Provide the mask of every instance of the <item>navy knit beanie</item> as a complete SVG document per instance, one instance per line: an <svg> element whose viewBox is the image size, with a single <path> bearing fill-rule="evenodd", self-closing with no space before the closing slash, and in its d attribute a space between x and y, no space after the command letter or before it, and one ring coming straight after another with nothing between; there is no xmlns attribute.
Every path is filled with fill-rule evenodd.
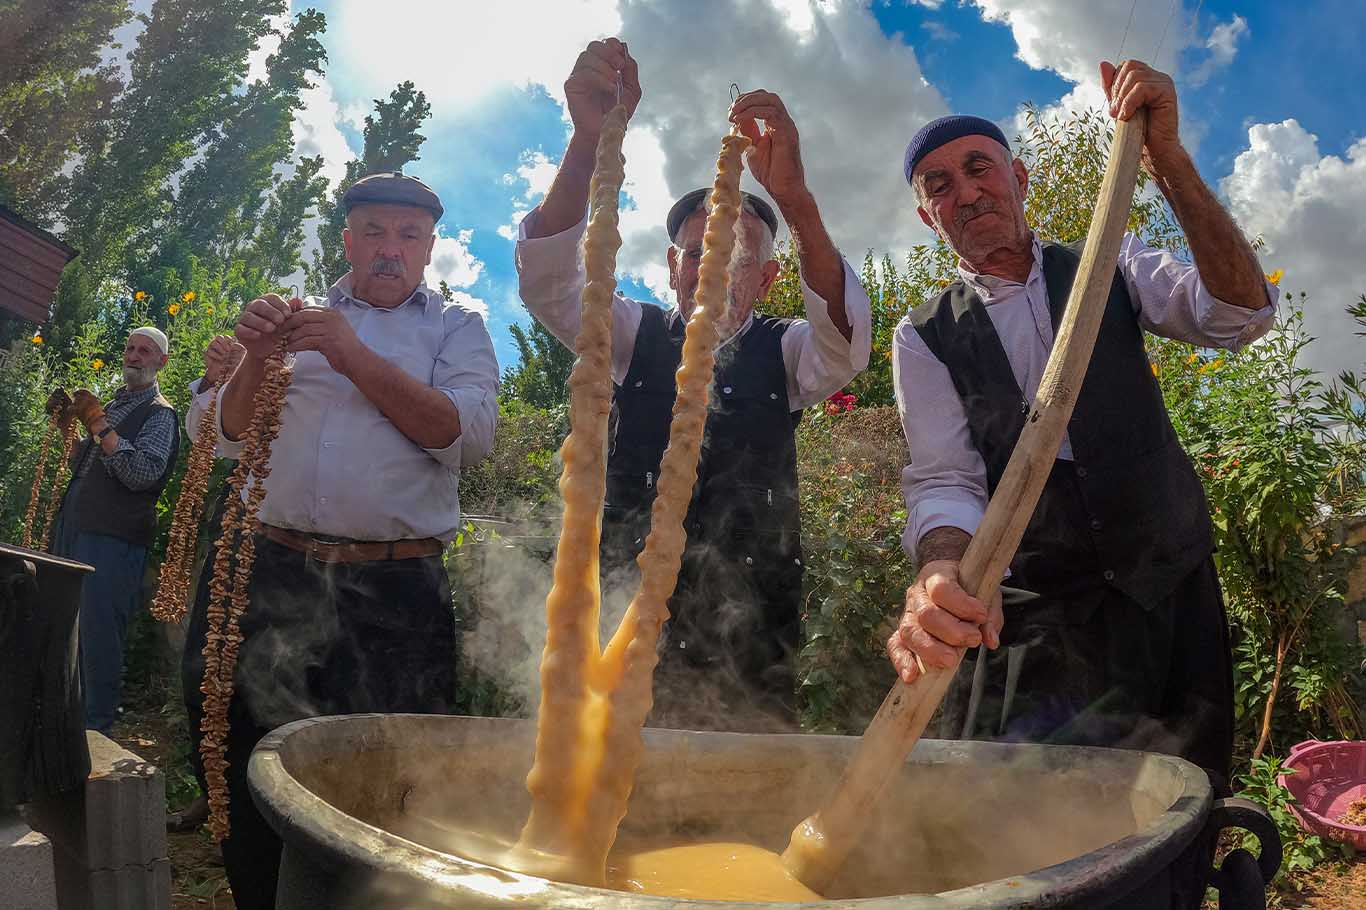
<svg viewBox="0 0 1366 910"><path fill-rule="evenodd" d="M910 142L906 150L904 160L904 172L907 182L912 184L912 174L917 164L927 155L946 144L962 137L973 135L982 135L995 140L1009 151L1009 145L1003 132L992 122L980 117L964 115L951 115L936 119L921 129Z"/></svg>

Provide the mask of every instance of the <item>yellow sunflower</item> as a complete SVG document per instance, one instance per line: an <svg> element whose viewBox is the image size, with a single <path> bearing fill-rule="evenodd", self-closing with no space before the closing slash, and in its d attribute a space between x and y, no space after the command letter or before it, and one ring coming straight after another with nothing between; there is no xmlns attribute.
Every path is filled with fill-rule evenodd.
<svg viewBox="0 0 1366 910"><path fill-rule="evenodd" d="M1283 270L1278 269L1273 272L1265 275L1267 281L1275 286L1279 286L1280 281L1283 276Z"/></svg>
<svg viewBox="0 0 1366 910"><path fill-rule="evenodd" d="M135 301L139 302L144 301L147 297L146 292L140 290L135 292L134 297Z"/></svg>
<svg viewBox="0 0 1366 910"><path fill-rule="evenodd" d="M173 303L168 308L168 313L173 317L177 315L181 308L179 304Z"/></svg>
<svg viewBox="0 0 1366 910"><path fill-rule="evenodd" d="M99 358L94 358L91 363L92 368L97 371L102 369L105 364L103 360Z"/></svg>
<svg viewBox="0 0 1366 910"><path fill-rule="evenodd" d="M181 300L182 302L187 304L191 302L195 299L196 295L194 291L187 291L182 295Z"/></svg>
<svg viewBox="0 0 1366 910"><path fill-rule="evenodd" d="M42 345L44 342L44 340L40 333L35 333L32 337L31 341L35 345Z"/></svg>

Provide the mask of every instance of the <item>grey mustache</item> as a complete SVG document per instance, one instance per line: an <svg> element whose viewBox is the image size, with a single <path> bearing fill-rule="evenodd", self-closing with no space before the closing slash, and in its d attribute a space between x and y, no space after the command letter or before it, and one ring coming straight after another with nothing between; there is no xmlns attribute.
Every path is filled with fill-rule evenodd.
<svg viewBox="0 0 1366 910"><path fill-rule="evenodd" d="M956 226L961 228L967 221L979 215L997 211L997 207L994 201L988 199L984 199L968 207L960 208L955 215Z"/></svg>
<svg viewBox="0 0 1366 910"><path fill-rule="evenodd" d="M372 275L390 274L402 277L406 274L406 269L399 260L377 259L372 264L370 271Z"/></svg>

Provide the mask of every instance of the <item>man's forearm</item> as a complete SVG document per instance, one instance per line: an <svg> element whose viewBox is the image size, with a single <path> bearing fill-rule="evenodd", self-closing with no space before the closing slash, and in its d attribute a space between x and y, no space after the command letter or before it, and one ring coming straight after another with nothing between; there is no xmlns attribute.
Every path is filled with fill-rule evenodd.
<svg viewBox="0 0 1366 910"><path fill-rule="evenodd" d="M847 341L852 339L852 329L847 316L844 297L844 272L841 258L821 219L814 197L807 193L798 199L779 206L793 236L793 242L798 254L803 278L809 287L827 303L829 318Z"/></svg>
<svg viewBox="0 0 1366 910"><path fill-rule="evenodd" d="M1260 309L1268 303L1260 264L1252 247L1234 221L1202 179L1188 154L1182 150L1165 160L1150 162L1154 178L1174 212L1190 248L1202 282L1212 295L1228 303L1254 310Z"/></svg>
<svg viewBox="0 0 1366 910"><path fill-rule="evenodd" d="M972 539L971 535L959 528L943 526L927 531L921 538L917 546L916 564L918 568L935 561L944 560L961 561Z"/></svg>
<svg viewBox="0 0 1366 910"><path fill-rule="evenodd" d="M254 407L254 397L264 377L265 370L264 362L248 357L243 362L221 394L220 406L222 414L221 418L224 434L230 441L238 441L244 436L252 418Z"/></svg>
<svg viewBox="0 0 1366 910"><path fill-rule="evenodd" d="M460 412L445 394L421 383L380 356L366 349L348 369L347 377L361 392L399 431L416 444L428 449L443 449L451 445L461 434Z"/></svg>
<svg viewBox="0 0 1366 910"><path fill-rule="evenodd" d="M547 237L567 230L581 221L588 206L588 194L596 157L597 138L575 131L572 135L558 171L545 197L539 206L539 214L528 235L533 238Z"/></svg>

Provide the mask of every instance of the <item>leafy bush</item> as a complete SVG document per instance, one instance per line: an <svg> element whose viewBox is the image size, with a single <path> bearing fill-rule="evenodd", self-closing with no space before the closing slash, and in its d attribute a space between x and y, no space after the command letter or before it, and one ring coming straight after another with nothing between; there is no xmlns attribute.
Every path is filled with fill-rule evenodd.
<svg viewBox="0 0 1366 910"><path fill-rule="evenodd" d="M1247 770L1237 777L1238 788L1237 795L1250 799L1266 808L1276 825L1283 849L1283 860L1274 884L1294 887L1294 873L1307 871L1328 861L1353 858L1355 852L1351 846L1306 833L1290 809L1297 802L1294 796L1276 781L1281 773L1298 773L1293 769L1284 768L1280 759L1272 756L1262 756L1252 760ZM1255 851L1257 841L1250 834L1241 833L1233 845Z"/></svg>
<svg viewBox="0 0 1366 910"><path fill-rule="evenodd" d="M798 676L804 728L822 732L861 733L895 679L882 649L897 620L913 571L899 544L906 515L897 480L907 456L895 407L836 410L810 409L798 430L799 479L806 569L802 605L804 645L799 657Z"/></svg>

